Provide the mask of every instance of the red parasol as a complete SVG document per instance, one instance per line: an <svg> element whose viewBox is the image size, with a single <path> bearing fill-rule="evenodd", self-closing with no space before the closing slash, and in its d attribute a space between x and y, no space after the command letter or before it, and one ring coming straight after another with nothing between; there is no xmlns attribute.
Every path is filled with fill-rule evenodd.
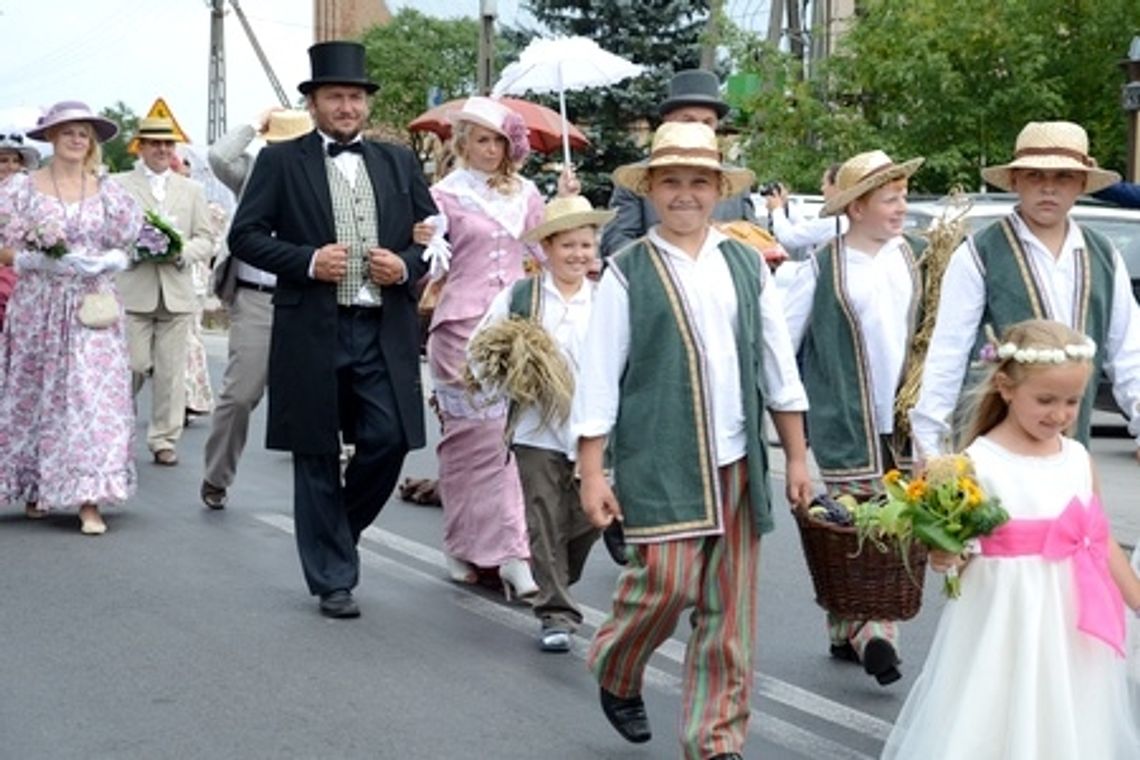
<svg viewBox="0 0 1140 760"><path fill-rule="evenodd" d="M520 115L528 128L528 138L532 149L540 153L550 153L561 148L561 118L558 112L544 106L522 99L505 97L498 100ZM408 129L412 131L426 131L434 133L442 139L450 138L451 131L450 113L459 109L466 99L461 98L446 102L423 113L408 124ZM585 135L574 125L568 124L570 145L579 149L585 147L589 142Z"/></svg>

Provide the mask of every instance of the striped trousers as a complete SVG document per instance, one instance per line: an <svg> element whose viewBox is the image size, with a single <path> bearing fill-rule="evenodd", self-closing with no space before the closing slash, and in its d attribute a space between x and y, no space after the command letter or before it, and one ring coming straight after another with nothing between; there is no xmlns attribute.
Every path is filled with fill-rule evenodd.
<svg viewBox="0 0 1140 760"><path fill-rule="evenodd" d="M755 605L760 544L748 494L746 461L742 459L719 470L724 527L724 535L633 545L629 562L618 579L612 612L596 633L586 661L603 688L623 698L639 694L648 660L657 647L669 638L685 608L692 607L692 632L687 645L683 669L683 704L680 731L683 758L700 760L717 754L742 751L749 722L755 640Z"/></svg>

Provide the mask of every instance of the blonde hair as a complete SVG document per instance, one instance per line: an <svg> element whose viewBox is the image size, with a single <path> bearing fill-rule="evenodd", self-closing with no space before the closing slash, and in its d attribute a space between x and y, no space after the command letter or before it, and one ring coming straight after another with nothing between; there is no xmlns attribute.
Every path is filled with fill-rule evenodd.
<svg viewBox="0 0 1140 760"><path fill-rule="evenodd" d="M1025 361L1012 354L1004 357L997 353L998 347L994 345L995 359L984 378L969 395L967 434L962 443L963 448L980 436L994 429L1008 415L1008 406L1000 392L999 379L1004 378L1015 387L1024 381L1029 374L1040 371L1044 368L1060 366L1059 362ZM1060 351L1066 355L1063 363L1091 364L1091 357L1076 355L1066 349L1091 343L1085 335L1060 322L1034 319L1015 323L1007 328L1001 338L1001 346L1010 345L1025 349Z"/></svg>
<svg viewBox="0 0 1140 760"><path fill-rule="evenodd" d="M506 137L495 132L497 138L503 142L503 156L498 166L488 179L488 185L504 195L511 195L521 187L517 174L517 168L510 158L510 144ZM480 126L466 120L461 120L455 125L453 141L455 154L461 164L467 167L467 143L473 126Z"/></svg>
<svg viewBox="0 0 1140 760"><path fill-rule="evenodd" d="M83 168L93 174L98 174L102 165L102 158L101 147L94 127L89 121L75 121L73 122L63 122L53 126L46 131L45 136L53 145L57 135L67 125L72 124L82 127L89 138L89 146L83 161Z"/></svg>

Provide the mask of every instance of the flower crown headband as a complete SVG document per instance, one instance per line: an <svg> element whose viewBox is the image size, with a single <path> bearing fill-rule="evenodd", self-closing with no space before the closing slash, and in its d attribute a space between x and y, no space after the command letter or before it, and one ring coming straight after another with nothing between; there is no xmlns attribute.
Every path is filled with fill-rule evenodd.
<svg viewBox="0 0 1140 760"><path fill-rule="evenodd" d="M1067 344L1061 348L1029 347L1021 347L1012 342L999 343L991 326L987 325L985 329L987 341L979 350L979 358L986 363L1000 363L1011 359L1020 364L1050 364L1059 365L1069 361L1091 361L1096 353L1096 342L1089 338L1078 344Z"/></svg>

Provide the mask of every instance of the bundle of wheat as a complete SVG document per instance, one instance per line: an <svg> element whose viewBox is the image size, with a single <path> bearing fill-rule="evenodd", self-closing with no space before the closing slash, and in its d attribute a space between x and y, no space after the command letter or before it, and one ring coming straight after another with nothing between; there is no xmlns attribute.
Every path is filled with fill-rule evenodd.
<svg viewBox="0 0 1140 760"><path fill-rule="evenodd" d="M511 402L507 422L506 435L510 440L518 421L518 413L525 408L536 408L539 413L541 425L548 428L567 423L574 389L574 379L567 362L555 341L536 321L513 316L488 326L477 333L470 342L468 350L469 363L465 370L465 380L470 388L506 398Z"/></svg>
<svg viewBox="0 0 1140 760"><path fill-rule="evenodd" d="M918 263L923 284L922 319L912 338L901 386L895 400L895 438L901 442L909 438L910 432L909 412L917 402L921 388L922 373L937 315L942 279L952 254L964 238L968 230L966 215L973 203L957 186L951 192L941 217L922 234L930 241Z"/></svg>

